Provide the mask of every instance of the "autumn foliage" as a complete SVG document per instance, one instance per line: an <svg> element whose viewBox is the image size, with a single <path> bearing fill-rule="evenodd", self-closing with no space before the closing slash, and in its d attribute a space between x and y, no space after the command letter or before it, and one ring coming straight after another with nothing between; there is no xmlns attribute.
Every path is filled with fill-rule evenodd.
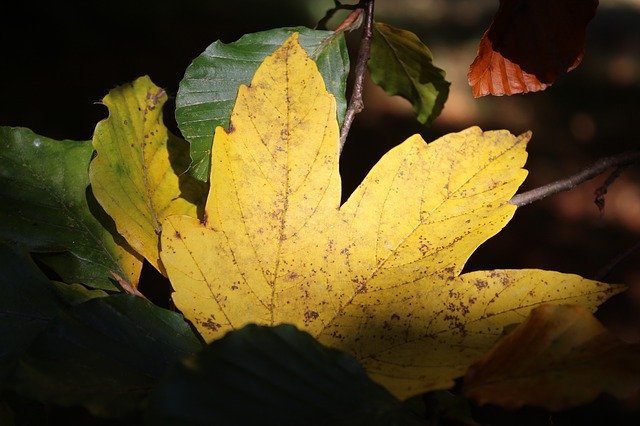
<svg viewBox="0 0 640 426"><path fill-rule="evenodd" d="M639 348L615 338L591 315L603 301L625 288L561 272L532 269L503 269L462 272L468 259L480 245L503 229L519 209L510 201L526 177L526 147L533 134L470 127L429 142L412 135L385 154L343 204L339 171L341 126L347 110L346 83L350 69L344 32L289 28L248 35L232 44L213 43L187 70L177 98L177 120L186 141L168 131L161 116L167 94L146 76L111 90L102 100L110 115L98 123L91 141L56 141L22 128L0 127L0 243L0 340L0 390L63 406L83 405L99 416L144 415L150 424L221 423L351 423L393 421L422 424L411 405L445 390L469 404L493 404L511 409L533 405L556 411L587 403L604 393L627 399L640 389ZM542 90L581 62L585 30L598 2L504 1L483 40L468 76L475 96L511 94ZM391 95L400 95L411 101L418 120L426 125L441 113L449 88L444 71L434 65L431 52L413 33L375 22L368 66L373 80ZM157 306L147 300L138 280L145 261L166 278L172 287L171 306Z"/></svg>
<svg viewBox="0 0 640 426"><path fill-rule="evenodd" d="M553 84L559 76L576 68L582 60L584 50L586 27L595 14L599 0L500 0L500 7L490 27L482 37L476 58L469 69L469 81L474 97L489 95L505 95L541 91Z"/></svg>

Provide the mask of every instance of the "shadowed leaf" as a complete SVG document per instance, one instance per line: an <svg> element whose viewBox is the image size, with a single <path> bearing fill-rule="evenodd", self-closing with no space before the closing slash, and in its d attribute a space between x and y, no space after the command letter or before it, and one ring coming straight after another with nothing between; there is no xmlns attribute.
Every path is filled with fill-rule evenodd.
<svg viewBox="0 0 640 426"><path fill-rule="evenodd" d="M566 409L591 402L600 394L606 392L620 398L627 398L640 390L640 344L626 344L612 334L586 309L580 306L556 305L543 305L533 310L528 318L467 371L464 381L464 393L482 404L490 403L513 409L526 405L539 406L556 411Z"/></svg>
<svg viewBox="0 0 640 426"><path fill-rule="evenodd" d="M80 282L93 287L112 290L116 289L111 279L111 272L115 272L137 286L142 264L141 260L115 231L107 228L108 224L92 206L93 196L89 187L88 169L93 150L90 141L55 140L37 135L28 129L0 127L0 238L21 244L68 282Z"/></svg>
<svg viewBox="0 0 640 426"><path fill-rule="evenodd" d="M401 406L399 401L370 379L354 359L346 354L323 346L310 336L289 325L282 325L272 328L250 325L229 333L194 356L183 361L174 368L152 396L147 418L151 424L209 424L232 425L269 424L304 425L314 424L392 424L415 425L423 424L419 419Z"/></svg>
<svg viewBox="0 0 640 426"><path fill-rule="evenodd" d="M371 48L371 54L368 65L372 80L379 85L390 95L399 95L410 101L417 116L418 121L423 124L430 124L441 112L448 96L450 83L445 80L445 72L433 65L431 52L413 33L381 23L375 23Z"/></svg>
<svg viewBox="0 0 640 426"><path fill-rule="evenodd" d="M157 307L144 299L122 294L108 296L103 292L84 288L80 286L49 282L25 253L17 252L8 246L0 245L0 390L8 389L40 401L68 406L83 405L97 415L118 416L140 408L145 399L167 369L179 358L192 354L200 348L200 343L181 315Z"/></svg>
<svg viewBox="0 0 640 426"><path fill-rule="evenodd" d="M509 95L543 90L552 84L559 76L576 68L582 60L584 48L586 27L594 15L598 4L598 0L500 0L500 7L490 27L482 37L477 56L470 68L468 77L474 97L489 95Z"/></svg>

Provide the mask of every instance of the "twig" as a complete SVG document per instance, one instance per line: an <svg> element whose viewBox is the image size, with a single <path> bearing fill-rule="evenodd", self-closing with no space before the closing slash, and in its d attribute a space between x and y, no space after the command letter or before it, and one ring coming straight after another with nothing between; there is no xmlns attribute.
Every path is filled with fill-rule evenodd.
<svg viewBox="0 0 640 426"><path fill-rule="evenodd" d="M600 212L601 218L604 214L605 204L605 196L608 192L608 188L612 185L622 172L629 165L621 165L616 168L605 180L603 184L594 191L594 195L595 197L594 202L598 208Z"/></svg>
<svg viewBox="0 0 640 426"><path fill-rule="evenodd" d="M358 4L354 5L346 5L342 4L339 0L334 0L334 7L328 10L323 18L317 23L316 28L322 30L326 29L326 26L329 20L333 17L335 13L341 10L354 10L360 7Z"/></svg>
<svg viewBox="0 0 640 426"><path fill-rule="evenodd" d="M343 148L352 123L356 114L362 111L364 108L362 93L364 85L364 78L367 67L373 33L373 22L374 0L361 0L358 5L364 9L364 26L354 73L354 82L351 96L340 134L340 142L339 149L341 153Z"/></svg>
<svg viewBox="0 0 640 426"><path fill-rule="evenodd" d="M594 280L600 281L605 279L617 266L640 249L640 240L631 247L623 252L619 254L606 265L597 272L594 277Z"/></svg>
<svg viewBox="0 0 640 426"><path fill-rule="evenodd" d="M572 176L514 196L510 201L510 203L520 207L542 199L560 192L571 190L580 184L597 176L609 168L629 165L640 161L640 151L634 151L600 159L584 170Z"/></svg>
<svg viewBox="0 0 640 426"><path fill-rule="evenodd" d="M343 21L343 22L338 25L334 31L336 33L338 33L346 31L350 31L359 27L362 20L361 16L364 10L360 9L354 9Z"/></svg>

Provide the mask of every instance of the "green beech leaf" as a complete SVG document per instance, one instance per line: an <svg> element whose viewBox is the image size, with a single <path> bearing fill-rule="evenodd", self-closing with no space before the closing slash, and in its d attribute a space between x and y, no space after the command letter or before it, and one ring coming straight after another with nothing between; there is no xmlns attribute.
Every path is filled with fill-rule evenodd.
<svg viewBox="0 0 640 426"><path fill-rule="evenodd" d="M368 65L372 80L379 85L390 95L399 95L410 101L417 116L418 121L423 124L430 124L441 112L448 96L450 83L445 80L445 72L433 65L431 51L411 32L380 23L375 23L372 42L370 59Z"/></svg>
<svg viewBox="0 0 640 426"><path fill-rule="evenodd" d="M117 294L107 297L98 297L70 307L58 316L45 333L41 333L21 358L19 364L7 380L15 391L38 400L67 406L84 405L95 414L113 416L119 416L140 409L151 390L172 364L180 358L190 355L201 347L196 337L180 315L159 308L147 301L130 295Z"/></svg>
<svg viewBox="0 0 640 426"><path fill-rule="evenodd" d="M9 246L0 244L0 390L7 389L43 402L65 405L84 405L96 414L119 416L139 408L159 379L177 359L193 354L201 348L201 343L181 315L159 308L145 299L123 294L107 296L101 292L62 283L51 284L24 252L17 252Z"/></svg>
<svg viewBox="0 0 640 426"><path fill-rule="evenodd" d="M55 140L40 136L25 128L0 127L0 240L11 241L24 245L28 251L36 253L37 259L48 265L67 282L80 282L96 288L116 290L110 273L114 272L136 285L142 265L139 256L133 254L124 240L114 232L110 233L103 224L109 225L109 220L94 199L89 187L88 167L94 149L89 141Z"/></svg>
<svg viewBox="0 0 640 426"><path fill-rule="evenodd" d="M403 408L399 401L380 386L369 379L364 370L352 357L340 351L323 346L309 335L290 325L271 327L248 325L241 329L230 332L224 337L212 343L198 354L177 364L152 395L148 410L149 424L229 425L272 424L292 425L327 424L421 424L414 413Z"/></svg>
<svg viewBox="0 0 640 426"><path fill-rule="evenodd" d="M217 41L212 44L188 66L180 85L176 100L176 117L180 130L185 138L191 145L190 151L192 160L189 173L198 179L204 181L208 180L213 136L216 126L228 127L231 111L236 99L238 89L241 84L249 84L256 70L264 58L272 53L294 32L300 32L299 42L316 63L323 78L328 91L335 97L337 104L337 119L342 122L346 109L346 81L349 70L349 60L343 33L336 34L332 31L321 31L300 27L294 28L282 28L245 35L237 41L227 44Z"/></svg>
<svg viewBox="0 0 640 426"><path fill-rule="evenodd" d="M17 251L5 244L0 243L0 390L5 376L21 352L26 349L35 337L47 327L50 322L59 312L53 289L49 286L49 282L42 274L26 253Z"/></svg>

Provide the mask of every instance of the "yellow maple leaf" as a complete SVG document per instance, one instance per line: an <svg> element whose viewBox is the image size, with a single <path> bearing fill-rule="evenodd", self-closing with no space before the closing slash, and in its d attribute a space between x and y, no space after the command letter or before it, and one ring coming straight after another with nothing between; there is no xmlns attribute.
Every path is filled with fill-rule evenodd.
<svg viewBox="0 0 640 426"><path fill-rule="evenodd" d="M146 75L132 83L115 88L102 100L109 110L109 117L96 125L93 142L97 155L90 164L90 181L96 198L104 209L114 220L117 230L132 247L160 271L164 273L159 256L159 236L164 218L176 214L186 214L195 217L198 199L199 185L183 173L188 163L188 147L185 142L168 132L162 121L162 108L167 98L165 91L154 85ZM179 144L185 145L181 151Z"/></svg>
<svg viewBox="0 0 640 426"><path fill-rule="evenodd" d="M294 35L259 67L250 86L240 88L228 131L217 127L213 142L211 185L203 221L184 216L170 216L163 223L161 256L175 291L173 297L177 306L208 341L249 323L272 325L284 322L294 324L326 344L353 353L373 378L402 398L431 389L446 387L499 339L505 325L520 322L536 304L558 300L585 305L592 309L612 292L612 287L572 275L537 270L481 271L459 275L466 260L480 244L503 228L517 208L507 202L524 179L525 146L530 134L515 137L506 131L483 132L475 127L428 144L415 135L385 155L344 205L340 206L340 179L338 171L338 134L334 99L327 91L313 61L307 57Z"/></svg>

